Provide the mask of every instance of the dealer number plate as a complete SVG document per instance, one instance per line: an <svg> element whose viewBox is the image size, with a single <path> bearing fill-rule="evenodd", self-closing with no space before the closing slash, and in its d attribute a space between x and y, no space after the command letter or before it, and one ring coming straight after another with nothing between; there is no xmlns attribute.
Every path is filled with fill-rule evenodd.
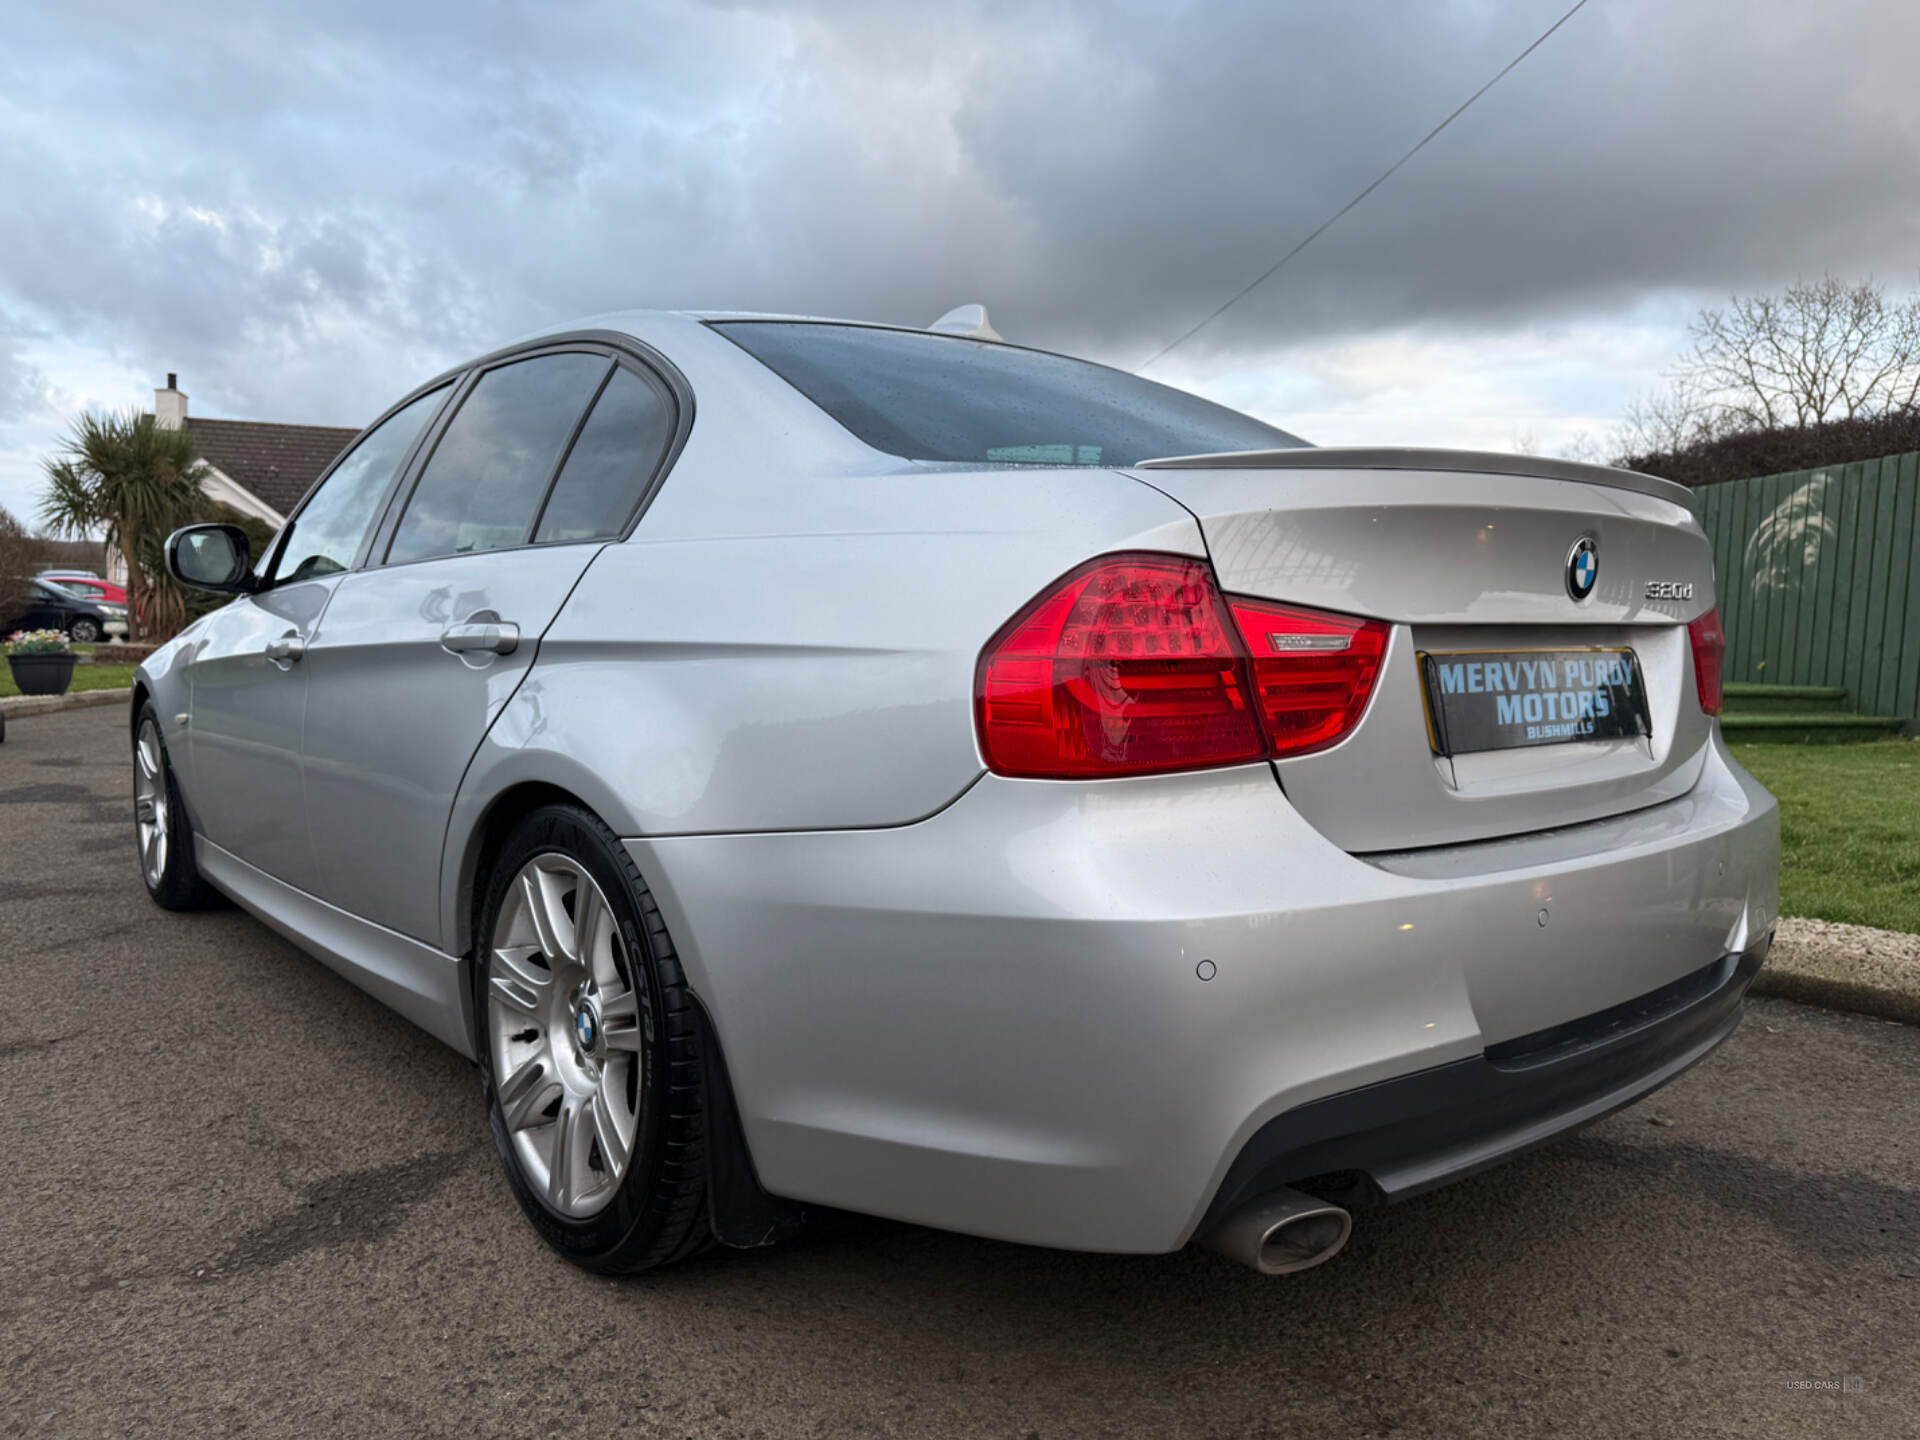
<svg viewBox="0 0 1920 1440"><path fill-rule="evenodd" d="M1580 741L1648 736L1651 732L1642 677L1636 654L1631 649L1421 653L1433 749L1447 755Z"/></svg>

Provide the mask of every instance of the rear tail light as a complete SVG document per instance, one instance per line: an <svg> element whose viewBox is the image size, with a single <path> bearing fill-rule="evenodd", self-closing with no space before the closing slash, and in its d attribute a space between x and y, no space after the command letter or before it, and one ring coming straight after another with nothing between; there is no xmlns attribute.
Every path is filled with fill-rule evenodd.
<svg viewBox="0 0 1920 1440"><path fill-rule="evenodd" d="M1306 753L1335 743L1356 725L1367 703L1385 651L1389 628L1385 623L1237 598L1229 602L1241 635L1251 655L1258 710L1276 757Z"/></svg>
<svg viewBox="0 0 1920 1440"><path fill-rule="evenodd" d="M1264 743L1250 706L1230 622L1205 562L1169 556L1122 556L1097 561L1074 572L1016 617L984 651L975 683L979 728L988 765L1002 774L1051 778L1110 776L1223 764L1262 758Z"/></svg>
<svg viewBox="0 0 1920 1440"><path fill-rule="evenodd" d="M1699 702L1703 712L1709 715L1720 715L1723 705L1723 674L1726 639L1716 607L1689 624L1688 630Z"/></svg>
<svg viewBox="0 0 1920 1440"><path fill-rule="evenodd" d="M985 648L977 671L976 706L982 748L990 768L1001 774L1038 778L1110 777L1222 765L1304 753L1336 743L1357 722L1376 678L1389 627L1382 623L1251 601L1223 601L1206 561L1174 556L1122 554L1081 566L1023 610Z"/></svg>

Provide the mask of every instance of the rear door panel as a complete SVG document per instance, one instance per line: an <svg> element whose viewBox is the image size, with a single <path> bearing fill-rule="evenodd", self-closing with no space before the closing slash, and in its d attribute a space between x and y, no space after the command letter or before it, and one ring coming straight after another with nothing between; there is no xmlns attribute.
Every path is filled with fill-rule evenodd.
<svg viewBox="0 0 1920 1440"><path fill-rule="evenodd" d="M433 945L440 942L439 875L447 819L467 763L532 663L540 638L600 546L584 544L515 549L356 572L343 580L304 661L309 677L304 764L308 821L317 865L315 893L355 914ZM518 627L519 643L510 654L448 652L440 643L447 629L484 611Z"/></svg>
<svg viewBox="0 0 1920 1440"><path fill-rule="evenodd" d="M362 918L431 944L441 943L440 868L447 823L460 782L480 742L528 671L544 633L605 540L531 545L536 520L614 364L603 347L567 345L507 357L476 372L422 452L373 543L376 560L345 578L306 657L309 681L303 766L319 896ZM453 649L455 626L510 628L515 638L498 649ZM657 456L635 453L631 481L636 498Z"/></svg>

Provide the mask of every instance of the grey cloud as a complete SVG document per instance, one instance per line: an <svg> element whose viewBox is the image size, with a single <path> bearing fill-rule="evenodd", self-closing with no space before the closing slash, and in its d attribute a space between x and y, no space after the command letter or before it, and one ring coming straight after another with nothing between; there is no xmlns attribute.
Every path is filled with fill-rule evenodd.
<svg viewBox="0 0 1920 1440"><path fill-rule="evenodd" d="M548 320L622 304L770 308L923 323L958 300L986 299L1007 334L1132 364L1230 294L1392 159L1559 14L1564 2L1337 5L1078 3L855 4L362 5L277 11L237 4L71 7L35 15L0 58L0 186L36 201L0 212L0 303L144 371L181 370L203 411L351 424L442 363ZM1303 341L1413 325L1465 330L1629 307L1649 296L1717 292L1827 269L1909 282L1920 201L1910 74L1920 14L1904 3L1597 1L1379 193L1193 347L1227 360Z"/></svg>
<svg viewBox="0 0 1920 1440"><path fill-rule="evenodd" d="M31 416L45 408L47 396L47 384L45 374L27 359L28 340L12 317L0 308L0 426Z"/></svg>

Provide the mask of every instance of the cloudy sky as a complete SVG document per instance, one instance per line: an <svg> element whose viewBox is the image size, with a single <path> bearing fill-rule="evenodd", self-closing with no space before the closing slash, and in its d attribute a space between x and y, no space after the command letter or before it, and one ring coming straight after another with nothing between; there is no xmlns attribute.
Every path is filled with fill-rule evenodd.
<svg viewBox="0 0 1920 1440"><path fill-rule="evenodd" d="M983 300L1007 337L1134 367L1266 267L1552 23L1570 0L1106 0L846 0L842 3L424 3L26 0L0 51L0 410L0 505L31 515L43 458L78 408L142 404L173 369L199 415L356 426L435 369L544 323L617 306L756 308L924 324L957 302ZM1376 194L1246 301L1148 372L1250 410L1318 441L1565 447L1584 432L1604 439L1628 398L1655 385L1699 304L1823 271L1920 284L1920 6L1896 0L1593 0L1568 25Z"/></svg>

